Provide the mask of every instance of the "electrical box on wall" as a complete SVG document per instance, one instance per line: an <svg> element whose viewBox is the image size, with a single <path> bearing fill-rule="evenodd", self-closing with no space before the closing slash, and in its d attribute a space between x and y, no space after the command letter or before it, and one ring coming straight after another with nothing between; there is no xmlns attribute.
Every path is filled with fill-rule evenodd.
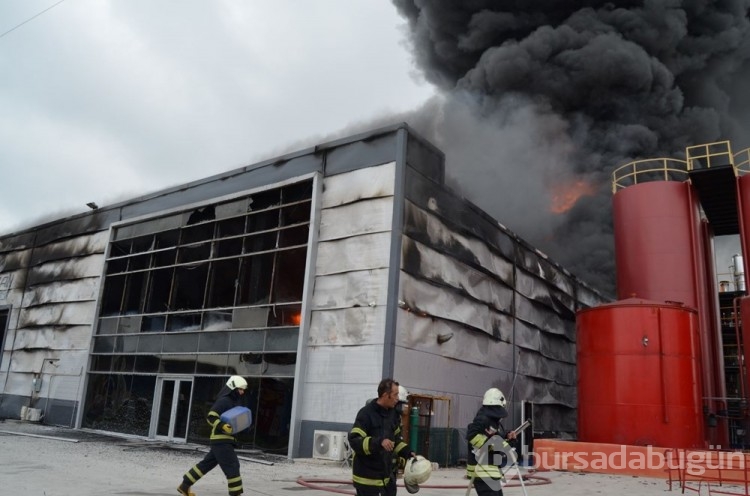
<svg viewBox="0 0 750 496"><path fill-rule="evenodd" d="M42 382L42 378L38 376L35 376L32 380L32 386L33 392L38 393L41 391Z"/></svg>

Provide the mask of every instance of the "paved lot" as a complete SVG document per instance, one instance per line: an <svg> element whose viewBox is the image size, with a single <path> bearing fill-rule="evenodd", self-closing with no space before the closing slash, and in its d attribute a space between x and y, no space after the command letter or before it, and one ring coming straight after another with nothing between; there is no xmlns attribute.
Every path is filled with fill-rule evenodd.
<svg viewBox="0 0 750 496"><path fill-rule="evenodd" d="M152 496L177 496L176 488L183 473L203 456L199 446L183 446L179 449L162 447L160 443L105 437L86 432L9 420L0 423L0 494L16 496L89 496L115 495ZM332 495L336 493L310 489L297 483L298 478L348 481L351 471L340 463L306 459L290 461L282 458L248 455L266 463L242 460L242 472L246 495ZM549 480L549 484L528 486L525 492L530 496L633 495L680 494L678 490L669 492L665 480L643 478L557 472L544 472L536 474ZM428 483L450 488L423 488L418 494L422 496L464 496L467 482L461 469L438 469ZM227 494L225 480L218 467L193 487L198 496L222 496ZM326 486L342 491L352 491L352 487L344 483L331 483ZM506 487L505 495L524 495L521 487ZM77 442L53 439L54 437L66 438ZM408 495L402 487L398 495Z"/></svg>

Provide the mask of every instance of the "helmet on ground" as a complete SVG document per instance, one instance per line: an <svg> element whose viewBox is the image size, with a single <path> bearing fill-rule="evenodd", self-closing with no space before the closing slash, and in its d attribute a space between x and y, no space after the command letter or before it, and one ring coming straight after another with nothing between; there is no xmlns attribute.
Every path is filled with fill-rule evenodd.
<svg viewBox="0 0 750 496"><path fill-rule="evenodd" d="M402 402L404 403L408 402L408 396L409 394L407 390L404 386L399 385L398 388L398 402Z"/></svg>
<svg viewBox="0 0 750 496"><path fill-rule="evenodd" d="M238 388L241 389L247 389L248 385L247 381L243 377L235 375L230 377L226 384L230 388L228 389L234 390Z"/></svg>
<svg viewBox="0 0 750 496"><path fill-rule="evenodd" d="M497 406L506 407L507 401L503 393L499 389L495 388L491 388L486 391L484 395L482 404L486 406Z"/></svg>
<svg viewBox="0 0 750 496"><path fill-rule="evenodd" d="M420 455L408 459L404 468L404 484L408 486L417 486L427 481L431 475L432 467L432 463L424 457Z"/></svg>

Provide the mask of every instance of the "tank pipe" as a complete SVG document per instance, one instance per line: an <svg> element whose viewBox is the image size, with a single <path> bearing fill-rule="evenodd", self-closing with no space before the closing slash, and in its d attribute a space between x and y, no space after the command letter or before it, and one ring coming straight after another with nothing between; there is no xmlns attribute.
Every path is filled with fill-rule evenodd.
<svg viewBox="0 0 750 496"><path fill-rule="evenodd" d="M727 397L724 363L724 356L721 338L721 323L718 299L718 291L715 280L715 269L713 245L711 241L712 235L708 222L704 220L701 224L701 239L703 248L704 274L705 279L700 295L705 300L705 304L709 306L712 328L710 343L715 375L715 395ZM728 411L728 403L724 401L722 405L724 410ZM728 436L729 425L726 425L723 432ZM728 437L724 440L728 442Z"/></svg>
<svg viewBox="0 0 750 496"><path fill-rule="evenodd" d="M737 357L739 369L740 395L740 400L745 400L747 397L747 393L745 389L744 366L744 354L741 339L740 329L738 316L739 312L738 303L741 298L733 298L733 322L735 330L735 336L737 348Z"/></svg>
<svg viewBox="0 0 750 496"><path fill-rule="evenodd" d="M699 318L701 350L701 374L703 383L702 387L705 398L714 396L714 391L711 371L712 365L710 358L710 353L707 338L707 329L705 329L705 317L700 309L697 295L695 295L696 301L691 303L695 305L699 311ZM694 288L698 288L699 281L696 264L697 254L695 222L695 209L692 185L688 182L686 185L688 193L688 198L690 210L690 228L692 263L693 267L692 274ZM708 409L711 413L713 404L708 400ZM711 444L717 444L712 442Z"/></svg>
<svg viewBox="0 0 750 496"><path fill-rule="evenodd" d="M667 401L667 394L666 390L667 386L665 379L665 375L664 354L663 350L664 342L663 332L662 313L661 309L658 309L659 315L659 355L660 377L662 396L663 419L664 423L669 423L669 419Z"/></svg>

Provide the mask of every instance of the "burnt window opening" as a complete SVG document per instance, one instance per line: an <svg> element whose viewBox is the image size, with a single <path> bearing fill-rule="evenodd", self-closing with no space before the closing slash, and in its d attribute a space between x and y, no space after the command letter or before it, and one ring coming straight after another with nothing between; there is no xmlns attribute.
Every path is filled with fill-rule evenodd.
<svg viewBox="0 0 750 496"><path fill-rule="evenodd" d="M172 299L170 307L173 310L190 310L203 308L208 270L208 264L204 263L198 265L180 266L175 269L172 291Z"/></svg>
<svg viewBox="0 0 750 496"><path fill-rule="evenodd" d="M163 402L156 394L157 376L140 375L132 372L127 373L105 372L92 374L88 385L83 412L82 427L148 437L151 423L153 405ZM238 442L244 446L285 455L288 448L290 425L282 420L290 418L294 382L292 377L249 377L247 394L243 398L243 404L252 410L256 419L253 426L238 435ZM187 431L187 441L193 443L208 443L211 429L204 420L217 394L236 363L228 366L226 356L212 356L213 361L198 362L195 372L198 376L192 381L192 387L184 383L180 387L184 392L185 408L189 407L190 413L185 423L180 429L180 433ZM193 362L190 357L174 356L163 365L163 370L191 374Z"/></svg>
<svg viewBox="0 0 750 496"><path fill-rule="evenodd" d="M119 432L148 434L149 424L138 413L140 405L153 403L156 374L195 375L193 395L203 395L201 384L217 381L217 386L207 393L212 399L194 398L192 416L208 407L227 375L238 374L247 377L251 386L247 400L257 408L262 396L277 405L289 405L285 396L291 393L296 362L312 198L312 179L216 204L114 228L107 256L99 314L89 370L93 387L84 404L85 425ZM287 448L288 432L257 437L254 430L248 439L259 446ZM188 429L188 439L203 439L203 424L195 421ZM126 418L126 414L135 414L136 420ZM269 387L264 393L262 383Z"/></svg>
<svg viewBox="0 0 750 496"><path fill-rule="evenodd" d="M9 311L8 309L2 309L0 312L0 365L2 362L2 358L5 347L5 338L7 330Z"/></svg>

